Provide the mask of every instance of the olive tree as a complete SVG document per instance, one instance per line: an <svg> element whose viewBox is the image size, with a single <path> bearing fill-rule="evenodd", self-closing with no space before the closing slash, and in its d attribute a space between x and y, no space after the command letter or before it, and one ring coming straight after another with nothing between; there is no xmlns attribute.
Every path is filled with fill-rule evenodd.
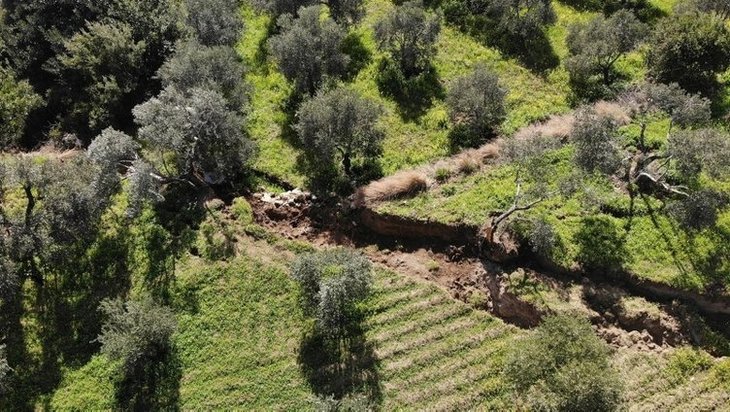
<svg viewBox="0 0 730 412"><path fill-rule="evenodd" d="M258 8L268 12L277 17L284 14L295 14L302 7L310 6L319 3L314 0L253 0L253 4Z"/></svg>
<svg viewBox="0 0 730 412"><path fill-rule="evenodd" d="M341 163L346 176L352 177L354 160L359 157L367 159L379 156L384 133L377 123L382 111L377 104L360 96L356 91L343 87L339 87L330 91L321 93L303 104L297 114L297 122L295 128L302 142L319 161L326 165Z"/></svg>
<svg viewBox="0 0 730 412"><path fill-rule="evenodd" d="M614 65L624 55L634 49L647 33L646 26L632 13L623 9L608 17L598 16L584 24L578 24L571 26L567 39L567 45L570 54L566 64L571 78L571 82L580 94L585 87L590 87L593 77L597 75L605 88L611 86L615 80Z"/></svg>
<svg viewBox="0 0 730 412"><path fill-rule="evenodd" d="M372 265L366 257L354 251L343 249L334 249L325 251L303 255L292 265L292 276L300 286L300 297L302 306L306 314L314 315L317 321L317 326L324 335L337 340L345 337L349 328L356 317L357 304L363 301L369 294L372 282Z"/></svg>
<svg viewBox="0 0 730 412"><path fill-rule="evenodd" d="M556 16L550 0L495 0L490 2L487 8L487 12L497 23L497 30L501 33L509 38L518 39L525 42L537 37L544 27L555 22Z"/></svg>
<svg viewBox="0 0 730 412"><path fill-rule="evenodd" d="M342 23L353 23L359 21L364 14L364 0L327 0L330 12L335 20Z"/></svg>
<svg viewBox="0 0 730 412"><path fill-rule="evenodd" d="M440 20L437 16L426 13L421 0L407 1L396 8L394 12L386 16L375 25L375 36L380 49L388 52L398 65L402 74L407 78L417 75L430 67L431 61L436 52L436 41L440 32Z"/></svg>
<svg viewBox="0 0 730 412"><path fill-rule="evenodd" d="M238 114L230 110L223 95L215 91L195 88L188 93L184 93L174 88L167 88L158 96L134 109L135 120L139 127L138 138L155 151L174 154L175 170L168 170L165 175L183 180L194 185L207 185L219 183L235 177L251 157L253 147L243 130L243 118Z"/></svg>
<svg viewBox="0 0 730 412"><path fill-rule="evenodd" d="M82 153L66 158L53 157L41 163L31 156L9 157L4 161L4 176L0 181L0 246L0 268L10 271L0 281L7 290L29 278L39 287L43 287L47 273L58 272L77 263L97 232L104 212L116 187L105 184L104 171L98 168ZM17 193L11 203L7 197L9 192Z"/></svg>
<svg viewBox="0 0 730 412"><path fill-rule="evenodd" d="M498 76L483 66L479 66L470 74L456 79L448 92L446 101L449 108L451 120L455 128L452 134L452 143L456 146L474 146L483 141L487 138L496 135L502 122L506 116L505 101L507 90L501 86Z"/></svg>
<svg viewBox="0 0 730 412"><path fill-rule="evenodd" d="M160 68L158 75L164 88L173 87L178 90L187 93L196 88L216 91L225 97L232 111L242 111L247 101L248 88L244 80L245 69L234 48L221 46L206 47L195 42L188 42L179 45L174 55Z"/></svg>
<svg viewBox="0 0 730 412"><path fill-rule="evenodd" d="M715 94L718 89L716 76L730 67L730 31L724 21L714 16L705 14L701 15L684 14L669 17L660 21L648 43L652 45L647 56L647 65L651 76L657 81L665 83L676 83L684 89L692 93L701 93L707 96Z"/></svg>
<svg viewBox="0 0 730 412"><path fill-rule="evenodd" d="M504 371L507 378L515 387L525 408L532 410L595 411L615 411L620 407L622 387L619 376L610 365L608 348L594 333L589 323L581 317L571 316L554 316L546 319L535 331L519 341L508 350Z"/></svg>
<svg viewBox="0 0 730 412"><path fill-rule="evenodd" d="M239 0L187 0L188 18L188 23L192 28L199 42L204 45L209 46L232 46L237 42L240 37L243 30L243 20L238 12Z"/></svg>
<svg viewBox="0 0 730 412"><path fill-rule="evenodd" d="M572 132L570 138L575 147L574 162L584 171L590 173L595 171L610 174L617 170L621 161L620 149L618 145L618 126L613 119L599 115L590 109L585 109L577 113Z"/></svg>
<svg viewBox="0 0 730 412"><path fill-rule="evenodd" d="M330 18L321 19L321 6L311 6L299 9L298 19L287 13L278 19L278 25L281 29L280 33L269 40L269 48L281 71L291 81L295 83L296 92L314 95L326 78L338 78L346 72L349 58L342 50L342 43L346 33L344 29L338 25Z"/></svg>
<svg viewBox="0 0 730 412"><path fill-rule="evenodd" d="M170 338L177 328L177 324L174 313L171 309L155 304L151 299L131 300L125 302L120 299L102 301L100 310L107 320L103 324L98 340L102 346L101 351L112 359L121 361L124 372L129 373L149 362L157 361L170 348Z"/></svg>
<svg viewBox="0 0 730 412"><path fill-rule="evenodd" d="M688 13L698 11L704 13L716 14L720 19L725 20L730 19L730 0L686 0L688 1L679 2L675 7L679 13Z"/></svg>

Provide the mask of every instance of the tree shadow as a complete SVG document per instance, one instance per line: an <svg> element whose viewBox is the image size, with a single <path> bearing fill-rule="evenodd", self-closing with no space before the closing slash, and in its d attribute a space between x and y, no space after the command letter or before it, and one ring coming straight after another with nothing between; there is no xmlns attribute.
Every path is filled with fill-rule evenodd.
<svg viewBox="0 0 730 412"><path fill-rule="evenodd" d="M126 372L122 380L117 384L115 398L118 410L125 411L176 411L180 409L179 402L180 381L182 376L182 366L175 348L168 348L162 352L158 358L140 362L133 369Z"/></svg>
<svg viewBox="0 0 730 412"><path fill-rule="evenodd" d="M346 69L346 72L344 77L345 81L350 81L354 80L361 70L367 66L372 60L372 53L362 40L362 38L359 34L352 32L345 37L342 44L342 51L351 58Z"/></svg>
<svg viewBox="0 0 730 412"><path fill-rule="evenodd" d="M608 16L622 9L628 10L634 13L640 21L650 23L656 20L667 16L667 13L657 7L648 0L559 0L559 2L572 8L579 11L600 12Z"/></svg>
<svg viewBox="0 0 730 412"><path fill-rule="evenodd" d="M382 59L379 64L376 82L381 94L394 100L398 105L398 113L404 121L414 121L423 116L432 105L434 100L445 98L445 91L436 67L431 65L420 73L409 77L405 76L396 63L389 59Z"/></svg>
<svg viewBox="0 0 730 412"><path fill-rule="evenodd" d="M515 58L524 66L534 73L542 75L550 70L558 67L560 63L560 59L555 52L546 34L542 30L533 36L527 39L513 36L504 36L501 41L498 41L491 44L493 47L497 48L508 56Z"/></svg>
<svg viewBox="0 0 730 412"><path fill-rule="evenodd" d="M457 9L451 12L446 11L446 20L460 30L486 46L497 49L507 57L514 58L522 65L536 74L543 75L549 70L559 66L560 61L543 29L526 36L511 35L498 30L498 23L486 15L472 13L464 9Z"/></svg>
<svg viewBox="0 0 730 412"><path fill-rule="evenodd" d="M367 396L370 405L379 405L382 401L382 392L378 370L379 361L376 357L373 344L368 342L359 326L352 326L350 332L344 337L336 342L315 331L311 331L303 336L300 344L298 360L303 374L315 394L325 397L331 396L338 400L357 393Z"/></svg>
<svg viewBox="0 0 730 412"><path fill-rule="evenodd" d="M610 218L603 216L590 216L583 219L581 227L575 235L574 240L578 247L578 254L577 259L583 269L587 271L597 271L607 273L614 273L621 270L627 262L628 253L625 248L626 234L621 234L619 228Z"/></svg>

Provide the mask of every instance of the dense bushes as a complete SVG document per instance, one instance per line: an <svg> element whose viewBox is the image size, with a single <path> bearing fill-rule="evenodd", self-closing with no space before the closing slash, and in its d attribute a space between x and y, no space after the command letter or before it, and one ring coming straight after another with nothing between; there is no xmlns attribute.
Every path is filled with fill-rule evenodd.
<svg viewBox="0 0 730 412"><path fill-rule="evenodd" d="M506 375L521 394L521 399L525 406L531 410L590 411L611 411L618 409L621 393L621 385L618 377L609 364L607 347L594 333L589 323L581 318L570 316L548 317L533 333L510 348L505 366Z"/></svg>

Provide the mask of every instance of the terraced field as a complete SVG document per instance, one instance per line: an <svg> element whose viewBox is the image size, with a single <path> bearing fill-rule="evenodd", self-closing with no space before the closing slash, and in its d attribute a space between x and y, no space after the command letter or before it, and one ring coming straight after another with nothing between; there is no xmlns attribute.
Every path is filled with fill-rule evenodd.
<svg viewBox="0 0 730 412"><path fill-rule="evenodd" d="M505 348L520 334L518 330L485 313L475 311L468 306L454 300L443 291L431 285L411 280L400 275L384 273L378 278L378 289L373 304L374 313L368 320L368 339L374 343L380 363L384 399L383 410L436 410L503 409L508 407L510 391L501 378L500 362Z"/></svg>
<svg viewBox="0 0 730 412"><path fill-rule="evenodd" d="M712 371L698 371L694 373L690 373L680 382L674 381L667 376L668 365L671 361L672 354L660 355L636 352L628 349L619 349L614 356L614 364L620 371L624 378L625 392L625 402L629 411L655 411L662 410L685 411L730 411L730 387L719 385L713 381Z"/></svg>

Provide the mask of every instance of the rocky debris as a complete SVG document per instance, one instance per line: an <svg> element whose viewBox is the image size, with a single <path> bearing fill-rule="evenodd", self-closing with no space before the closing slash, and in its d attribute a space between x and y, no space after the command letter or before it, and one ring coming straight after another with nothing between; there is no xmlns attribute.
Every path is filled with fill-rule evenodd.
<svg viewBox="0 0 730 412"><path fill-rule="evenodd" d="M254 194L254 197L259 199L261 202L273 205L278 207L282 206L295 207L300 207L305 206L316 200L315 196L308 192L303 191L297 188L290 191L284 192L278 195L266 192Z"/></svg>
<svg viewBox="0 0 730 412"><path fill-rule="evenodd" d="M607 327L599 327L596 329L596 333L607 342L611 345L617 347L624 347L631 348L643 351L661 351L667 348L656 343L655 343L650 333L646 330L639 331L635 330L629 331L613 326L609 326Z"/></svg>

